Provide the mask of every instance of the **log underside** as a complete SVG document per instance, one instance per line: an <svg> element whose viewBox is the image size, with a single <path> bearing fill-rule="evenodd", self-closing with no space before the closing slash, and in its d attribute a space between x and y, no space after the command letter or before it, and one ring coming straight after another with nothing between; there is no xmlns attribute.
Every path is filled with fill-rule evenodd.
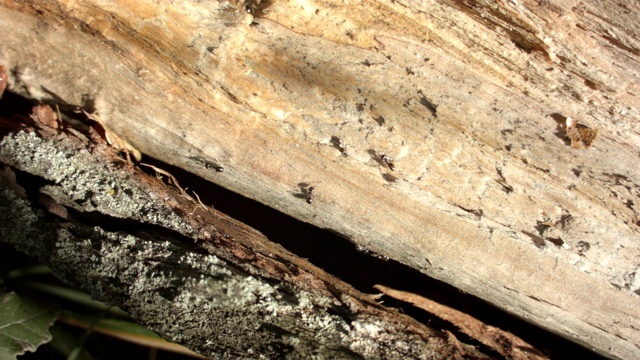
<svg viewBox="0 0 640 360"><path fill-rule="evenodd" d="M640 353L639 311L640 263L638 200L640 131L638 99L640 79L637 3L629 1L604 1L593 4L534 2L476 2L474 6L452 1L414 2L405 1L319 2L268 1L252 15L224 2L177 1L158 5L139 1L62 3L54 0L20 3L4 0L0 9L0 27L10 29L0 45L0 61L11 69L10 88L29 97L78 105L95 113L115 133L142 151L309 223L335 231L361 247L396 260L611 357L634 358ZM569 117L599 132L589 149L575 149L564 125Z"/></svg>
<svg viewBox="0 0 640 360"><path fill-rule="evenodd" d="M171 340L185 345L210 358L362 358L419 359L436 357L459 359L466 356L482 359L490 358L473 347L436 332L408 317L382 307L370 296L357 292L348 285L294 256L256 231L204 205L180 188L171 188L128 164L93 131L85 134L71 128L55 129L37 123L5 134L0 141L0 160L5 166L0 173L0 234L4 241L48 264L54 275L68 283L85 289L95 298L125 308L132 317ZM530 347L514 341L507 354L522 359L543 359Z"/></svg>

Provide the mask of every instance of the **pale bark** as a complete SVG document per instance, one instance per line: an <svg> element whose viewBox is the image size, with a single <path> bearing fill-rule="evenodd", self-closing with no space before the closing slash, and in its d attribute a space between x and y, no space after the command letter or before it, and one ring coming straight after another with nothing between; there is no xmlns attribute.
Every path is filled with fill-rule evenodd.
<svg viewBox="0 0 640 360"><path fill-rule="evenodd" d="M612 357L637 358L640 352L640 288L639 149L640 46L638 4L632 1L565 2L529 1L494 2L414 1L270 1L252 17L239 5L213 1L36 1L33 6L5 0L0 11L0 26L6 30L0 48L0 60L12 70L11 89L36 98L63 101L95 110L112 130L141 150L305 221L338 232L360 246L403 263L482 298L506 310ZM568 116L600 132L589 149L573 149L564 128ZM314 187L312 204L305 200L309 186ZM380 156L391 156L394 170Z"/></svg>

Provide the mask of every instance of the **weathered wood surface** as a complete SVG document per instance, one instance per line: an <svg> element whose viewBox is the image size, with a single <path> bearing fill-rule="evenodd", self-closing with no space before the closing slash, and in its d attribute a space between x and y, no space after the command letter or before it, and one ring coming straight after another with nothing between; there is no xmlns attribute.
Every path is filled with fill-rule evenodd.
<svg viewBox="0 0 640 360"><path fill-rule="evenodd" d="M566 2L529 1L429 2L395 1L268 1L253 18L238 5L225 2L59 1L3 2L0 24L7 31L0 45L0 60L12 69L13 90L38 98L63 101L95 110L112 129L141 150L310 223L339 232L359 246L397 260L551 330L613 357L637 358L640 353L639 249L638 184L640 177L639 100L640 86L638 4L632 1ZM573 149L562 128L568 116L600 132L590 149ZM315 187L312 205L304 199L309 185ZM393 158L394 171L380 159L383 154Z"/></svg>
<svg viewBox="0 0 640 360"><path fill-rule="evenodd" d="M460 343L452 336L446 337L406 316L377 304L370 295L363 294L269 241L260 233L199 202L179 187L175 189L129 165L91 129L83 133L71 128L56 129L53 112L45 106L49 111L34 112L36 121L8 132L0 118L0 240L44 261L59 279L87 290L94 298L126 309L134 318L170 340L183 344L209 358L273 358L300 359L313 358L368 359L489 358L472 346ZM518 359L547 359L519 341L509 338L509 356Z"/></svg>

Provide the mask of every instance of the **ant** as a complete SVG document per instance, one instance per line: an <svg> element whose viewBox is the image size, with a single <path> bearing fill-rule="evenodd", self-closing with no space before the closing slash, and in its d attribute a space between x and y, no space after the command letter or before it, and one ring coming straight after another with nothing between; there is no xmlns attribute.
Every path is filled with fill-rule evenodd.
<svg viewBox="0 0 640 360"><path fill-rule="evenodd" d="M393 171L395 170L395 166L393 162L393 159L387 155L381 154L380 157L382 163L386 164L391 171Z"/></svg>
<svg viewBox="0 0 640 360"><path fill-rule="evenodd" d="M306 200L308 204L312 204L313 200L313 193L315 189L316 188L312 186L307 189L307 194Z"/></svg>
<svg viewBox="0 0 640 360"><path fill-rule="evenodd" d="M294 194L294 196L301 199L305 199L305 200L308 204L312 204L313 203L315 187L303 182L304 183L299 183L298 186L300 190L300 192L296 194Z"/></svg>

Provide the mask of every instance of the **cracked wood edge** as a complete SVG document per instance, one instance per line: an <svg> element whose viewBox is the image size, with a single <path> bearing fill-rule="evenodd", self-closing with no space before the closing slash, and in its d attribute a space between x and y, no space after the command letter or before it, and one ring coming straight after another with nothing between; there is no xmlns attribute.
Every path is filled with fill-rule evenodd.
<svg viewBox="0 0 640 360"><path fill-rule="evenodd" d="M495 327L488 325L477 319L467 314L419 295L404 291L394 289L381 285L374 285L374 288L386 295L411 304L453 324L459 328L461 332L477 340L500 354L508 359L519 360L529 359L534 360L550 359L521 338Z"/></svg>

